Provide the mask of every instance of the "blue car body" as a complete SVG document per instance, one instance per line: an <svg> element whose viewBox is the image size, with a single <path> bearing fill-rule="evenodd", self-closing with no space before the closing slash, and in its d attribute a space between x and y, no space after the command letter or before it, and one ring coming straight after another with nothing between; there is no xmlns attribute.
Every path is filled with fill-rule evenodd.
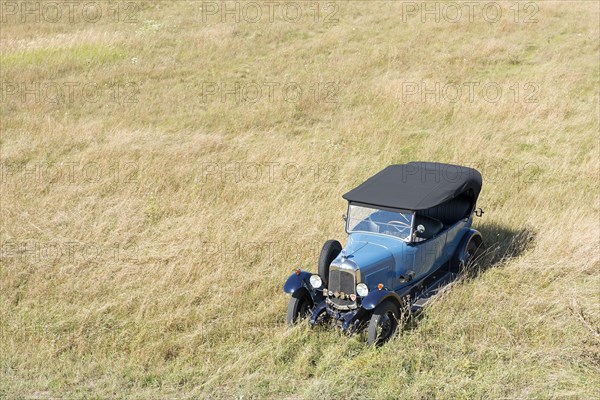
<svg viewBox="0 0 600 400"><path fill-rule="evenodd" d="M481 235L471 227L478 193L477 183L481 186L480 174L471 186L453 182L451 189L433 203L426 204L427 208L411 210L404 206L414 204L413 198L396 203L404 207L391 207L394 197L377 196L379 190L385 190L386 186L378 186L370 180L364 183L369 185L368 199L375 199L366 206L362 196L356 202L353 192L348 192L349 208L346 220L347 242L338 255L327 263L327 275L315 280L320 286L310 282L314 273L297 270L288 279L284 286L284 291L297 298L308 298L312 304L310 323L315 324L324 315L338 322L344 330L354 331L364 326L376 308L385 301L392 301L399 309L414 310L420 297L432 287L451 281L472 254L472 244L482 245ZM353 206L364 214L365 210L374 209L372 213L363 218L352 218ZM431 197L431 187L440 187L423 181L416 181L426 187L422 191ZM358 284L365 284L369 293L360 295ZM381 221L382 214L389 214L392 221ZM427 168L446 164L421 163ZM400 166L403 174L410 164ZM397 169L392 176L400 176Z"/></svg>
<svg viewBox="0 0 600 400"><path fill-rule="evenodd" d="M344 250L331 264L342 265L342 254L346 254L347 259L354 261L355 268L360 268L362 280L370 289L375 288L380 283L390 290L401 292L406 287L410 286L412 282L402 282L401 277L406 277L411 270L415 273L412 281L419 281L437 270L451 259L464 236L473 233L470 228L473 221L469 218L458 222L429 240L417 243L408 243L392 237L368 233L350 233Z"/></svg>

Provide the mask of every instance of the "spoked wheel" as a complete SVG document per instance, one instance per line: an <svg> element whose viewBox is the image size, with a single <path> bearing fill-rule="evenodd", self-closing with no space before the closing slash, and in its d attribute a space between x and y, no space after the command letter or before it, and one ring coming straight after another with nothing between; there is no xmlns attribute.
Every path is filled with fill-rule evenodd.
<svg viewBox="0 0 600 400"><path fill-rule="evenodd" d="M398 307L392 301L385 301L376 307L369 323L368 330L368 344L370 345L381 346L391 338L396 332L398 327L399 313Z"/></svg>
<svg viewBox="0 0 600 400"><path fill-rule="evenodd" d="M293 297L289 301L286 319L287 323L291 326L310 315L313 307L312 301L308 295L299 298Z"/></svg>

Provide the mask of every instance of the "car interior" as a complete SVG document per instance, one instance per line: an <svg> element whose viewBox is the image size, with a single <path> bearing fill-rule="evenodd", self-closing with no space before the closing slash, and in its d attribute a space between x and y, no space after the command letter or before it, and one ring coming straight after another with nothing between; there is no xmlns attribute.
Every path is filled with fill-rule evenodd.
<svg viewBox="0 0 600 400"><path fill-rule="evenodd" d="M408 237L411 228L409 219L396 212L392 212L384 210L378 210L370 215L359 223L353 230L388 234L394 236L404 236Z"/></svg>
<svg viewBox="0 0 600 400"><path fill-rule="evenodd" d="M423 241L434 237L460 220L467 217L472 210L473 204L472 197L468 194L464 194L439 205L425 210L417 211L415 218L415 228L422 224L424 232L416 232L417 241ZM381 210L372 214L357 225L354 229L360 231L384 233L397 236L401 229L411 229L400 224L390 227L389 221L398 219L398 213Z"/></svg>
<svg viewBox="0 0 600 400"><path fill-rule="evenodd" d="M424 232L416 232L416 237L425 240L430 239L462 219L467 217L472 210L473 206L472 196L464 194L439 205L426 210L418 211L415 218L415 226L423 225L425 229Z"/></svg>

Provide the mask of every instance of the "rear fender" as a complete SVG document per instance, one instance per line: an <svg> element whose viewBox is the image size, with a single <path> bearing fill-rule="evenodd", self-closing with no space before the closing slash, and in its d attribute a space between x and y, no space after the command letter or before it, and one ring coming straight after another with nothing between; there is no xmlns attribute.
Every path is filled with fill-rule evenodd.
<svg viewBox="0 0 600 400"><path fill-rule="evenodd" d="M471 240L477 240L481 243L483 243L482 235L477 230L473 229L469 229L464 235L455 252L452 258L451 263L451 267L454 269L458 269L465 261L466 254L466 250L468 245Z"/></svg>

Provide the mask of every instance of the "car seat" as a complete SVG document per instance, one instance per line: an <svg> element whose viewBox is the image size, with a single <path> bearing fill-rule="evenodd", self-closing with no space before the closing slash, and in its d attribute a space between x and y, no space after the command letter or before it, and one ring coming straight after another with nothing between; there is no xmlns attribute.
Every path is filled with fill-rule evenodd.
<svg viewBox="0 0 600 400"><path fill-rule="evenodd" d="M417 214L415 218L415 234L417 238L420 238L425 240L430 239L434 237L444 229L444 224L440 221L436 219L426 216ZM425 231L421 233L416 230L419 225L422 225L425 229Z"/></svg>
<svg viewBox="0 0 600 400"><path fill-rule="evenodd" d="M468 214L472 209L472 201L470 197L466 195L461 195L444 203L426 210L419 211L418 214L424 216L430 217L439 221L446 226L450 226L462 219L468 216Z"/></svg>

